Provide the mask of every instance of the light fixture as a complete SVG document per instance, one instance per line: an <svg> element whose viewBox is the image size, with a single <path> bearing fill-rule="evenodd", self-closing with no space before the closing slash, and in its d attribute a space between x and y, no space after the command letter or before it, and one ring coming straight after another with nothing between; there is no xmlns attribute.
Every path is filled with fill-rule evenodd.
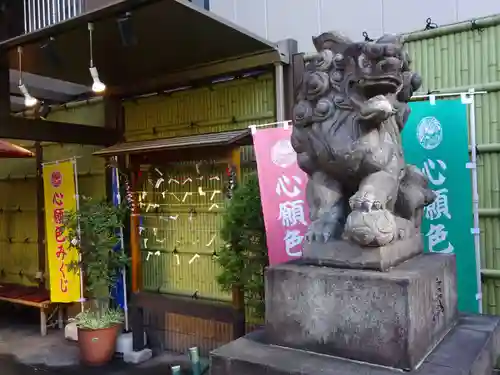
<svg viewBox="0 0 500 375"><path fill-rule="evenodd" d="M34 97L30 95L26 87L23 83L20 83L18 87L24 97L24 103L26 107L34 107L38 102L38 100Z"/></svg>
<svg viewBox="0 0 500 375"><path fill-rule="evenodd" d="M19 46L17 50L18 50L18 60L19 80L18 87L20 91L24 97L24 103L26 107L34 107L38 102L38 101L35 97L31 96L23 82L22 75L22 47Z"/></svg>
<svg viewBox="0 0 500 375"><path fill-rule="evenodd" d="M100 80L97 70L94 66L90 68L90 73L92 77L93 80L92 89L95 93L101 93L105 91L106 87L104 83Z"/></svg>
<svg viewBox="0 0 500 375"><path fill-rule="evenodd" d="M106 85L100 80L99 75L97 69L94 65L93 56L93 31L94 27L92 23L88 23L89 36L90 58L90 66L89 70L93 81L92 87L92 91L96 93L101 93L105 91Z"/></svg>

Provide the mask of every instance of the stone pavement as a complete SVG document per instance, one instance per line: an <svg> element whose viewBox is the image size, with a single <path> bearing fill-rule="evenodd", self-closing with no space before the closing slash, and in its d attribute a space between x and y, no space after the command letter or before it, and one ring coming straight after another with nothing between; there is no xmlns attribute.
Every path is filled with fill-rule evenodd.
<svg viewBox="0 0 500 375"><path fill-rule="evenodd" d="M178 364L187 369L189 365L185 357L166 353L140 365L132 365L124 363L121 359L115 359L108 365L96 368L89 368L79 363L78 350L76 344L65 340L62 333L55 330L49 332L49 336L41 337L35 327L17 325L10 328L0 327L0 374L6 375L88 375L91 371L93 375L168 375L172 365Z"/></svg>
<svg viewBox="0 0 500 375"><path fill-rule="evenodd" d="M81 365L79 361L78 347L75 343L65 340L62 332L57 330L49 330L49 334L45 337L40 336L36 326L22 325L17 324L6 327L0 326L0 374L6 375L80 375L92 373L94 375L169 375L171 365L180 365L184 369L189 369L189 363L186 356L166 353L140 365L132 365L124 363L121 359L116 359L106 366L95 368L91 368Z"/></svg>
<svg viewBox="0 0 500 375"><path fill-rule="evenodd" d="M82 375L91 373L95 375L169 375L171 365L179 365L183 368L188 368L187 357L166 353L140 365L132 365L126 364L120 359L115 360L107 366L96 368L89 368L80 364L77 344L64 340L64 335L62 331L55 329L49 329L49 334L41 338L37 324L38 318L35 310L14 309L7 307L7 312L4 305L0 307L0 375Z"/></svg>
<svg viewBox="0 0 500 375"><path fill-rule="evenodd" d="M66 366L60 367L48 367L44 365L27 364L19 362L15 357L7 355L0 355L0 366L2 375L88 375L90 372L93 375L166 375L170 374L170 366L160 363L150 364L152 363L136 366L126 365L123 361L117 360L106 366L95 368L91 368L79 365ZM183 374L188 374L188 371Z"/></svg>

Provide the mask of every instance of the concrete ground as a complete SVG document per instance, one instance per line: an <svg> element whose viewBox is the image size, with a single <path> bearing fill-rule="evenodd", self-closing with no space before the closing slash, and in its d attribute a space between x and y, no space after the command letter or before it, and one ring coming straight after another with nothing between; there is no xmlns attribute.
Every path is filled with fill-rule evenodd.
<svg viewBox="0 0 500 375"><path fill-rule="evenodd" d="M64 339L63 331L55 329L49 329L49 335L41 337L39 331L37 310L8 306L1 304L0 309L0 374L5 375L81 375L91 372L95 375L169 375L171 365L181 365L185 370L189 367L186 356L166 353L140 365L132 365L126 364L120 359L115 359L108 365L96 368L89 368L79 363L79 354L77 345Z"/></svg>

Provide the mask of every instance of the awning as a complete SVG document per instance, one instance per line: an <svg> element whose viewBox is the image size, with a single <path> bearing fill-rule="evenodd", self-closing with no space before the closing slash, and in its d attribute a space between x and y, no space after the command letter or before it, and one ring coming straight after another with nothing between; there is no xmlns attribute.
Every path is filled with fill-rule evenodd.
<svg viewBox="0 0 500 375"><path fill-rule="evenodd" d="M35 156L34 153L29 150L22 147L0 139L0 158L30 158Z"/></svg>
<svg viewBox="0 0 500 375"><path fill-rule="evenodd" d="M118 1L112 4L26 35L20 36L0 43L0 49L7 49L9 53L9 64L11 69L18 69L17 46L23 46L23 71L74 83L88 86L92 83L89 71L89 43L88 22L94 23L94 63L98 70L101 80L109 86L132 86L162 75L244 56L266 55L266 59L258 61L271 64L282 59L276 45L265 40L219 17L184 0L141 0L137 1ZM130 45L124 43L117 20L129 14L129 34L137 43ZM51 45L50 54L46 48L40 48L50 40ZM55 60L53 53L58 53Z"/></svg>
<svg viewBox="0 0 500 375"><path fill-rule="evenodd" d="M249 129L226 132L202 134L190 136L179 137L144 141L128 142L115 145L93 153L93 155L107 157L129 154L135 154L157 152L171 151L185 149L192 149L214 147L220 147L243 146L252 144L252 136Z"/></svg>

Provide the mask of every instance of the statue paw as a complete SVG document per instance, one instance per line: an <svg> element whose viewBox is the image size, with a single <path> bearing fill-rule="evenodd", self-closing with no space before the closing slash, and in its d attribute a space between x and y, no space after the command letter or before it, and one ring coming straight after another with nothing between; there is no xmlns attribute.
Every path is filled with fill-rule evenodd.
<svg viewBox="0 0 500 375"><path fill-rule="evenodd" d="M305 236L306 241L310 242L328 242L332 237L333 231L332 233L331 223L325 221L320 219L319 219L312 222Z"/></svg>
<svg viewBox="0 0 500 375"><path fill-rule="evenodd" d="M382 203L374 194L370 192L365 192L359 191L353 195L349 200L349 204L352 210L369 212L373 210L381 210L384 208Z"/></svg>
<svg viewBox="0 0 500 375"><path fill-rule="evenodd" d="M383 209L367 211L352 211L349 215L346 222L344 233L344 238L350 241L358 244L362 246L384 246L399 238L398 227L394 216L390 211Z"/></svg>

